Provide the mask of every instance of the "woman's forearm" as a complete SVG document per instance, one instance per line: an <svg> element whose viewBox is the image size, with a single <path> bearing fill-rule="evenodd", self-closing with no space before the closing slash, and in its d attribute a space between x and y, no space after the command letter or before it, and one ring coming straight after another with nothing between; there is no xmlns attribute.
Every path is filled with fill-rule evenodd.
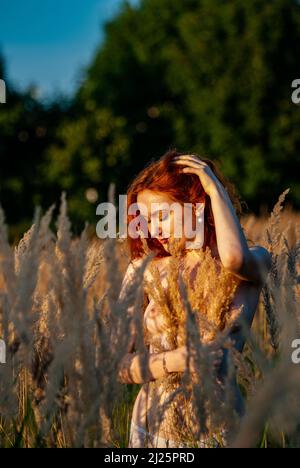
<svg viewBox="0 0 300 468"><path fill-rule="evenodd" d="M151 353L146 356L143 364L143 356L140 354L132 353L125 355L119 368L118 380L123 383L140 384L159 379L171 372L183 372L185 365L184 355L182 353L178 353L176 349L172 351L167 351L159 353ZM142 371L144 366L144 372Z"/></svg>
<svg viewBox="0 0 300 468"><path fill-rule="evenodd" d="M238 218L229 196L227 192L221 183L217 183L214 189L210 195L211 203L215 225L218 250L222 264L227 268L235 267L237 264L240 265L245 257L249 255L250 251L244 234Z"/></svg>
<svg viewBox="0 0 300 468"><path fill-rule="evenodd" d="M159 379L168 375L168 373L177 371L181 368L175 365L175 361L174 356L176 350L172 351L168 351L157 353L150 353L146 362L145 369L145 375L143 375L142 368L142 361L141 356L137 354L134 359L135 359L134 367L135 371L136 380L140 381L137 383L143 383L145 377L146 381L150 381Z"/></svg>
<svg viewBox="0 0 300 468"><path fill-rule="evenodd" d="M126 354L122 361L119 372L118 379L121 383L125 383L140 384L159 379L171 372L178 372L182 373L186 371L187 367L188 350L186 346L182 346L174 350L158 353L154 353L146 355L146 364L144 374L142 371L142 355L133 353L129 354ZM211 351L213 355L213 366L220 366L223 359L223 349L213 349L212 347ZM198 374L198 372L193 359L189 359L189 369L192 375Z"/></svg>

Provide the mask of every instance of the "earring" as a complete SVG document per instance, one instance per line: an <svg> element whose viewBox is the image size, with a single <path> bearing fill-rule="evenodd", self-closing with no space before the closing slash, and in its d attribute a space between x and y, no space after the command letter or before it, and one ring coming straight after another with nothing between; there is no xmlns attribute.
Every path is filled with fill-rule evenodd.
<svg viewBox="0 0 300 468"><path fill-rule="evenodd" d="M195 212L197 219L199 222L203 220L204 211L205 205L203 204L201 204L201 206L197 208Z"/></svg>
<svg viewBox="0 0 300 468"><path fill-rule="evenodd" d="M197 224L198 226L196 234L194 240L192 241L187 242L187 248L190 249L199 249L203 246L204 242L204 211L205 205L206 204L202 203L197 206L195 213L197 220Z"/></svg>
<svg viewBox="0 0 300 468"><path fill-rule="evenodd" d="M196 216L199 222L200 222L202 218L201 219L200 212L198 211L196 211Z"/></svg>

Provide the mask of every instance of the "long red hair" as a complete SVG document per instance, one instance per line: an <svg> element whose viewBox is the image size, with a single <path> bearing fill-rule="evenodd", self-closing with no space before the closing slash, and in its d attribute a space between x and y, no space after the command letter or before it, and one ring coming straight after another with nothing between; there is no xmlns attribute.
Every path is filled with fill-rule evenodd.
<svg viewBox="0 0 300 468"><path fill-rule="evenodd" d="M204 217L204 242L202 249L210 248L212 252L216 245L216 236L215 227L210 198L204 190L198 176L194 174L188 174L182 173L180 165L172 164L172 160L177 156L188 153L177 152L176 148L169 150L161 157L156 161L151 160L147 166L136 176L129 186L127 192L127 200L128 206L137 202L137 197L138 193L146 189L167 194L175 201L181 203L191 203L195 206L196 203L205 202ZM197 156L203 161L207 163L218 179L226 189L239 219L242 214L242 206L235 188L233 184L228 181L219 168L217 163L193 153L193 155ZM132 260L143 257L145 253L140 237L133 239L129 234L127 237L127 243L130 254ZM146 241L149 249L156 252L155 258L165 257L170 255L163 247L157 239L151 237L149 233ZM136 216L127 214L127 227Z"/></svg>

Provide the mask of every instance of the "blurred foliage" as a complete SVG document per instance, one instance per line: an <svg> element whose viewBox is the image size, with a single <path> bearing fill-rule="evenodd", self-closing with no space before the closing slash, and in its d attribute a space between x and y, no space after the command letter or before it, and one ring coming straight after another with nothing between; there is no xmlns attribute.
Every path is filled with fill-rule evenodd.
<svg viewBox="0 0 300 468"><path fill-rule="evenodd" d="M75 223L95 217L94 205L87 202L87 197L93 197L93 191L101 190L103 197L107 194L110 181L117 185L122 176L121 168L129 159L129 143L125 129L125 119L121 117L115 117L109 108L98 108L89 114L66 122L57 131L58 142L50 147L46 156L43 173L45 184L50 183L52 187L56 187L57 194L62 188L70 194L69 206Z"/></svg>
<svg viewBox="0 0 300 468"><path fill-rule="evenodd" d="M11 240L17 239L22 232L31 224L35 205L54 203L49 198L42 179L43 158L49 146L56 138L56 131L67 111L66 103L54 102L47 106L40 103L36 96L37 90L33 87L22 93L13 88L6 76L3 58L0 57L0 76L6 81L7 95L7 103L0 106L0 202L5 211L7 221L11 226ZM52 193L56 197L58 193Z"/></svg>
<svg viewBox="0 0 300 468"><path fill-rule="evenodd" d="M43 207L58 200L61 190L67 190L72 218L79 223L86 219L95 222L95 202L106 201L109 182L116 182L118 192L123 194L131 179L149 160L160 156L170 147L219 160L225 173L235 184L251 210L257 213L262 206L270 209L281 192L287 187L291 187L290 198L295 208L300 208L300 156L300 108L291 101L291 82L299 77L300 5L296 0L275 0L271 2L236 0L142 0L135 8L125 1L118 15L105 25L105 39L96 52L71 103L54 102L46 108L30 95L11 92L7 106L0 106L1 136L0 151L1 163L0 186L1 199L11 221L16 224L31 216L34 202L40 202ZM47 135L37 136L37 128L45 128ZM89 197L89 193L99 196Z"/></svg>

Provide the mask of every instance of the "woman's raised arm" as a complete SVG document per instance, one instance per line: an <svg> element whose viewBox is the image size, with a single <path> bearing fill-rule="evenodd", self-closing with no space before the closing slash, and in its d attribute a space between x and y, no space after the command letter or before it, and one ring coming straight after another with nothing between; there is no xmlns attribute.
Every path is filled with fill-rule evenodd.
<svg viewBox="0 0 300 468"><path fill-rule="evenodd" d="M182 172L192 174L196 174L200 180L204 190L210 198L215 225L218 251L223 266L241 279L258 284L263 284L267 275L271 268L271 254L264 248L260 246L250 249L230 198L225 188L216 176L207 163L192 155L182 155L175 158L175 164L182 165Z"/></svg>

